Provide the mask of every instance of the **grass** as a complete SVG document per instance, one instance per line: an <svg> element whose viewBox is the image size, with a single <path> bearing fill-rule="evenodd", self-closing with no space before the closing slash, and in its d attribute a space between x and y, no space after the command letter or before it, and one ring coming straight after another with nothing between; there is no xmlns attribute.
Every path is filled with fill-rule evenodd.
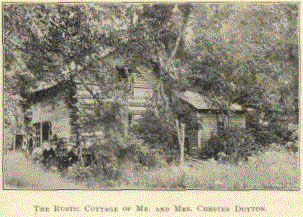
<svg viewBox="0 0 303 217"><path fill-rule="evenodd" d="M19 189L42 190L52 190L75 189L84 189L86 186L73 183L69 180L65 179L59 174L52 171L47 171L43 169L42 165L37 164L26 158L22 152L16 151L9 151L4 155L3 162L3 171L4 185L4 189Z"/></svg>
<svg viewBox="0 0 303 217"><path fill-rule="evenodd" d="M136 171L130 166L123 173L121 178L122 182L122 188L140 189L172 189L176 190L181 189L225 190L299 190L300 186L300 177L298 161L298 155L290 152L271 150L249 158L247 162L238 165L226 164L220 164L213 160L197 162L187 162L181 166L175 165L159 168Z"/></svg>
<svg viewBox="0 0 303 217"><path fill-rule="evenodd" d="M239 165L227 164L220 164L213 160L203 161L198 162L194 161L187 161L181 166L177 163L169 165L165 164L153 168L139 167L131 162L125 162L121 168L119 177L116 179L108 180L101 176L96 178L91 177L82 181L82 183L77 185L64 178L57 173L49 171L45 171L42 166L36 164L25 158L23 154L19 152L9 152L5 155L3 160L4 170L5 189L86 189L101 190L124 189L145 189L168 190L200 189L203 190L299 190L300 186L300 176L298 160L299 156L298 153L288 152L284 150L277 150L271 149L266 152L250 157L247 162L240 163Z"/></svg>

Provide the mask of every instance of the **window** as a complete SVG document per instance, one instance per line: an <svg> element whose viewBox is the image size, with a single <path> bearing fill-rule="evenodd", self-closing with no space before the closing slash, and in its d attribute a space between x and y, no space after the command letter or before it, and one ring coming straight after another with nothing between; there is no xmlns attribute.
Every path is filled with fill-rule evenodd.
<svg viewBox="0 0 303 217"><path fill-rule="evenodd" d="M49 122L45 122L41 123L36 123L33 125L34 129L34 143L36 147L40 147L41 146L43 141L49 141L51 138L51 133L52 135L51 128L51 123Z"/></svg>
<svg viewBox="0 0 303 217"><path fill-rule="evenodd" d="M34 129L34 143L35 147L40 147L41 145L41 124L39 123L37 123L33 125Z"/></svg>
<svg viewBox="0 0 303 217"><path fill-rule="evenodd" d="M128 126L131 126L132 124L132 115L128 115Z"/></svg>
<svg viewBox="0 0 303 217"><path fill-rule="evenodd" d="M218 115L217 113L217 120L218 130L224 130L224 128L228 127L229 122L228 117L228 115L223 113L219 113Z"/></svg>
<svg viewBox="0 0 303 217"><path fill-rule="evenodd" d="M132 75L128 77L128 81L127 88L128 93L132 95L133 97L134 93L134 80L133 75Z"/></svg>
<svg viewBox="0 0 303 217"><path fill-rule="evenodd" d="M127 70L124 68L116 67L116 68L118 75L118 80L121 81L127 78L128 77Z"/></svg>
<svg viewBox="0 0 303 217"><path fill-rule="evenodd" d="M223 130L224 128L224 119L222 114L219 114L218 117L218 130Z"/></svg>

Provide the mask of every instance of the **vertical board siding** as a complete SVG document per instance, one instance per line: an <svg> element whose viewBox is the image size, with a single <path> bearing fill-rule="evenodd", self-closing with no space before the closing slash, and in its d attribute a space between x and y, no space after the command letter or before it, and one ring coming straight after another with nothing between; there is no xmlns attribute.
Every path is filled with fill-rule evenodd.
<svg viewBox="0 0 303 217"><path fill-rule="evenodd" d="M233 114L229 116L229 126L232 127L245 128L246 126L246 122L245 115L243 114Z"/></svg>
<svg viewBox="0 0 303 217"><path fill-rule="evenodd" d="M189 129L185 131L185 135L187 139L189 144L189 148L198 147L198 133L197 135L198 131L195 129Z"/></svg>
<svg viewBox="0 0 303 217"><path fill-rule="evenodd" d="M201 147L210 139L212 134L216 135L217 133L217 118L216 114L209 112L200 112L196 118L196 121L198 118L198 123L200 124L200 128L196 126L192 128L188 128L186 131L186 136L188 139L189 144L190 148L197 147L198 147L199 142L198 141L200 136L201 140ZM191 124L194 124L194 120L193 123Z"/></svg>
<svg viewBox="0 0 303 217"><path fill-rule="evenodd" d="M201 132L202 142L203 143L207 142L211 137L212 134L216 135L217 133L217 118L216 114L210 113L210 112L208 113L202 113L201 112L200 117L202 124L202 128Z"/></svg>

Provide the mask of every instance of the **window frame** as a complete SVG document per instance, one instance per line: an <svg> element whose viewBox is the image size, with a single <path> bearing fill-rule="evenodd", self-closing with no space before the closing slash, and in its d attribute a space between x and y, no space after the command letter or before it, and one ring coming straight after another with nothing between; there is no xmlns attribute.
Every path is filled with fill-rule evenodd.
<svg viewBox="0 0 303 217"><path fill-rule="evenodd" d="M34 145L35 147L39 147L43 145L43 142L46 142L51 140L52 130L52 123L49 121L45 121L43 122L38 122L33 124L34 133L33 138ZM45 124L46 123L49 125L48 130L48 138L46 141L43 137L43 124Z"/></svg>

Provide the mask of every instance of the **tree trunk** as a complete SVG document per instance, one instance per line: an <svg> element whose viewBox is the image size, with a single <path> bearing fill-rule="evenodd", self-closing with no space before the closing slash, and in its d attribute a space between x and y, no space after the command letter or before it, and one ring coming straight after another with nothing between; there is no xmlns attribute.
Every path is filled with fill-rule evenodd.
<svg viewBox="0 0 303 217"><path fill-rule="evenodd" d="M178 50L180 43L181 39L183 36L187 26L189 19L190 11L188 14L184 14L184 17L182 25L175 43L174 48L171 54L168 59L164 64L162 67L161 72L161 78L159 84L159 93L161 97L164 102L166 110L170 109L169 108L169 102L166 95L165 94L163 80L163 76L170 65ZM177 75L177 72L173 73L174 74L169 73L167 74L175 80L179 78ZM159 59L159 55L158 53L158 57Z"/></svg>

